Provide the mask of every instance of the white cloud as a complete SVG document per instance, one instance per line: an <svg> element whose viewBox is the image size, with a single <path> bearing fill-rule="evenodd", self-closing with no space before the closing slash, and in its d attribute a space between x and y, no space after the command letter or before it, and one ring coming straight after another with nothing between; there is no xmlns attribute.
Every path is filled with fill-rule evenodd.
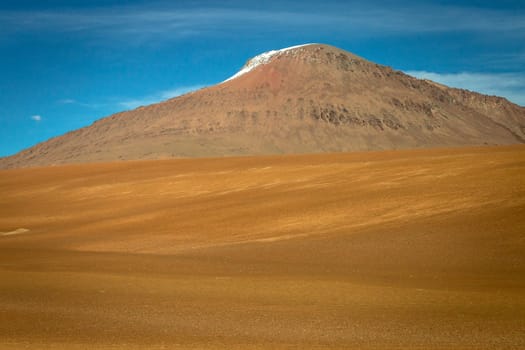
<svg viewBox="0 0 525 350"><path fill-rule="evenodd" d="M34 115L30 117L32 118L31 119L37 122L40 122L42 119L43 118L39 115Z"/></svg>
<svg viewBox="0 0 525 350"><path fill-rule="evenodd" d="M140 106L144 106L159 102L182 95L202 88L205 86L203 85L193 85L189 86L185 86L167 90L160 91L150 95L138 98L129 99L118 102L118 105L124 107L128 109L132 109L136 108Z"/></svg>
<svg viewBox="0 0 525 350"><path fill-rule="evenodd" d="M407 74L422 79L427 79L452 87L467 89L489 95L494 95L504 97L510 101L520 105L525 106L525 75L516 73L475 73L471 72L449 73L439 73L423 71L406 71Z"/></svg>

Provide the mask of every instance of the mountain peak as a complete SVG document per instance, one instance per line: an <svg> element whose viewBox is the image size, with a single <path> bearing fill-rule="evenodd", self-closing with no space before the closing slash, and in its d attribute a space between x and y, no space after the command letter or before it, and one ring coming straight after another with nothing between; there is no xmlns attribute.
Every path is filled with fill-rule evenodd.
<svg viewBox="0 0 525 350"><path fill-rule="evenodd" d="M273 50L262 53L248 60L245 65L241 69L241 70L231 77L225 80L225 82L236 78L249 72L255 68L261 65L266 64L271 61L274 57L289 53L294 52L301 48L308 46L314 45L318 45L320 44L309 43L307 44L303 44L289 47L277 50Z"/></svg>
<svg viewBox="0 0 525 350"><path fill-rule="evenodd" d="M242 68L235 74L221 83L229 82L254 71L259 68L272 65L277 62L281 62L288 66L288 71L295 71L299 73L303 70L298 67L306 65L311 68L313 64L318 67L324 66L328 71L335 66L337 69L348 68L349 65L357 64L363 67L369 67L374 64L354 54L326 44L311 43L307 44L303 44L275 50L268 51L260 54L248 60Z"/></svg>

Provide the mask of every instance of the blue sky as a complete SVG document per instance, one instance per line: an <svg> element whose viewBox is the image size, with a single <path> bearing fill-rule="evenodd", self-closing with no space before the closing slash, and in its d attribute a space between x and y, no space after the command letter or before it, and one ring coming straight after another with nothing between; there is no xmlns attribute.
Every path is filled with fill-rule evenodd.
<svg viewBox="0 0 525 350"><path fill-rule="evenodd" d="M0 0L0 156L9 155L49 138L89 124L98 119L116 112L155 102L225 80L236 72L248 58L265 51L311 42L330 44L355 53L370 60L422 77L429 78L450 85L503 96L516 103L525 105L525 7L522 1L414 1L410 0L390 1L271 1L253 2L236 0L230 1L81 1L77 0L49 1Z"/></svg>

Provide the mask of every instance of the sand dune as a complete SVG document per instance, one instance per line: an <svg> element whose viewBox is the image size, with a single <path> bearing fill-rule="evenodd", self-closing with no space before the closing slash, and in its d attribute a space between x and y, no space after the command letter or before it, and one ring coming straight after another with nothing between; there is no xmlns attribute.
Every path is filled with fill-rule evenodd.
<svg viewBox="0 0 525 350"><path fill-rule="evenodd" d="M525 349L525 146L497 147L311 155L144 161L5 170L0 175L0 348L81 349L85 348L276 349L280 348L351 349ZM9 234L22 228L26 234Z"/></svg>

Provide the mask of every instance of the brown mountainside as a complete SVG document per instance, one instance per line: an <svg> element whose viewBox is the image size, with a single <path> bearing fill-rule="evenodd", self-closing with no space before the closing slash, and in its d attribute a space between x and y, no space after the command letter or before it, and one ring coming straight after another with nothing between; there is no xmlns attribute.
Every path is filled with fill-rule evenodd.
<svg viewBox="0 0 525 350"><path fill-rule="evenodd" d="M46 141L10 157L0 159L1 168L126 159L146 159L292 153L308 153L493 144L525 143L525 109L504 99L447 87L429 81L419 80L387 67L372 63L350 53L327 45L312 44L262 54L250 60L240 73L223 83L159 103L116 114L102 119L89 126Z"/></svg>

